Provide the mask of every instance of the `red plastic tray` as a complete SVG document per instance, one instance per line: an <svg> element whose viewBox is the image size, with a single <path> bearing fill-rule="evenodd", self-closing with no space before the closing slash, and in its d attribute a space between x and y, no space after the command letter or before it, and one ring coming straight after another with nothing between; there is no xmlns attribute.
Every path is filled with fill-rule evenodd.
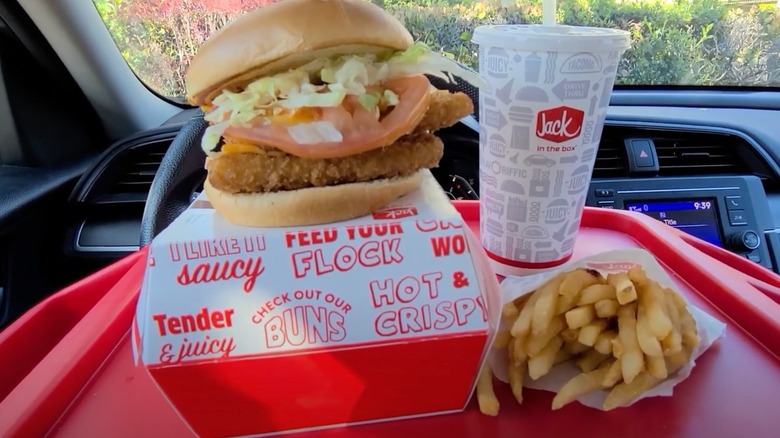
<svg viewBox="0 0 780 438"><path fill-rule="evenodd" d="M780 307L772 297L780 297L780 276L696 240L641 214L586 208L574 258L612 249L642 247L652 251L692 302L728 324L726 335L699 359L691 377L676 387L674 397L644 399L631 407L604 413L575 403L553 413L549 408L553 393L527 390L524 405L516 404L507 385L496 385L502 408L499 417L481 416L474 401L464 413L325 430L292 436L359 437L433 436L515 436L530 432L539 436L560 436L566 434L609 436L775 436L780 423L775 411L780 402ZM134 256L63 291L31 311L0 335L0 351L5 362L16 362L12 376L0 375L0 388L10 388L0 406L0 433L4 436L193 436L141 368L134 367L129 332L145 263L144 249ZM103 294L77 322L58 326L53 317L72 309L76 300L69 298L82 294ZM478 231L478 204L461 201L456 204L466 220Z"/></svg>

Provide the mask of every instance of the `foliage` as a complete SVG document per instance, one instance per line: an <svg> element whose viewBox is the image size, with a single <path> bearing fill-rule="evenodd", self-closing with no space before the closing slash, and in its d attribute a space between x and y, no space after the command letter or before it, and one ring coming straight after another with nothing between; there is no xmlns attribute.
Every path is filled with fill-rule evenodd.
<svg viewBox="0 0 780 438"><path fill-rule="evenodd" d="M94 0L97 8L124 57L137 75L152 89L165 96L180 100L184 98L186 68L202 43L211 35L230 21L243 13L271 3L276 0L161 0Z"/></svg>
<svg viewBox="0 0 780 438"><path fill-rule="evenodd" d="M624 54L616 85L776 86L780 86L780 10L772 5L735 6L722 0L559 0L557 14L559 23L584 26L621 28L632 32L632 47ZM177 99L183 98L185 88L184 75L191 59L208 36L241 14L277 0L93 0L124 57L139 77L160 94ZM372 0L399 18L415 38L473 68L477 68L477 46L469 41L475 26L491 23L541 23L541 0L520 0L507 6L507 0Z"/></svg>

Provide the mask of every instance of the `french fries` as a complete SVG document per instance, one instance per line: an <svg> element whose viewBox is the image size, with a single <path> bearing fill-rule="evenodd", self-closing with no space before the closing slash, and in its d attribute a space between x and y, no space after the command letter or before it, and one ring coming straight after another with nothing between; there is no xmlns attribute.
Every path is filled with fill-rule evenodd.
<svg viewBox="0 0 780 438"><path fill-rule="evenodd" d="M495 416L498 414L500 404L495 394L492 382L493 375L492 370L489 364L485 364L479 373L477 381L476 390L479 408L482 413L486 415Z"/></svg>
<svg viewBox="0 0 780 438"><path fill-rule="evenodd" d="M527 340L527 351L529 355L533 356L537 354L554 338L558 336L565 327L566 323L560 316L556 316L548 325L544 332L537 335Z"/></svg>
<svg viewBox="0 0 780 438"><path fill-rule="evenodd" d="M618 338L623 349L621 357L621 362L623 379L626 383L630 383L644 368L644 356L639 345L636 326L636 318L637 306L630 304L621 307L618 311Z"/></svg>
<svg viewBox="0 0 780 438"><path fill-rule="evenodd" d="M587 305L585 306L577 307L565 313L566 322L569 328L576 329L583 327L591 322L596 315L593 306Z"/></svg>
<svg viewBox="0 0 780 438"><path fill-rule="evenodd" d="M595 303L599 301L606 300L617 299L616 291L614 285L604 284L594 284L583 289L579 298L578 305L580 306Z"/></svg>
<svg viewBox="0 0 780 438"><path fill-rule="evenodd" d="M588 346L593 347L602 331L606 328L607 324L607 320L603 319L598 319L586 325L581 328L577 340L582 344Z"/></svg>
<svg viewBox="0 0 780 438"><path fill-rule="evenodd" d="M616 385L620 380L622 376L622 363L621 359L617 359L610 363L609 369L603 379L602 384L602 388L610 388Z"/></svg>
<svg viewBox="0 0 780 438"><path fill-rule="evenodd" d="M553 281L547 283L539 289L534 311L532 315L532 335L538 336L547 332L547 329L556 311L559 294L558 295L559 282Z"/></svg>
<svg viewBox="0 0 780 438"><path fill-rule="evenodd" d="M497 349L501 349L507 347L510 343L512 341L511 336L508 330L504 330L497 333L493 343L493 348Z"/></svg>
<svg viewBox="0 0 780 438"><path fill-rule="evenodd" d="M536 355L531 357L528 361L528 373L532 380L536 380L540 377L547 374L554 364L556 356L563 343L562 339L559 337L555 337Z"/></svg>
<svg viewBox="0 0 780 438"><path fill-rule="evenodd" d="M513 360L510 360L508 367L509 382L514 396L519 404L522 404L523 399L522 392L522 387L527 365L525 362L521 363L517 363ZM514 342L507 345L509 357L513 357Z"/></svg>
<svg viewBox="0 0 780 438"><path fill-rule="evenodd" d="M608 318L616 315L619 307L619 304L616 299L608 299L604 300L601 300L593 304L597 317L602 318Z"/></svg>
<svg viewBox="0 0 780 438"><path fill-rule="evenodd" d="M610 369L611 365L607 363L595 370L585 372L569 380L558 392L554 398L552 404L552 409L556 410L584 395L590 392L598 390L602 388L602 384Z"/></svg>
<svg viewBox="0 0 780 438"><path fill-rule="evenodd" d="M632 302L637 299L637 292L633 283L630 279L627 273L619 273L617 274L609 274L607 277L607 283L613 286L616 291L616 297L619 304L624 305Z"/></svg>
<svg viewBox="0 0 780 438"><path fill-rule="evenodd" d="M508 375L512 392L519 405L523 402L523 381L527 378L536 380L546 375L557 364L570 361L582 371L562 386L553 400L551 409L559 409L591 391L609 391L602 408L609 410L627 404L675 373L687 363L700 341L695 321L684 299L672 289L663 287L648 276L641 266L636 266L627 271L609 274L605 278L595 271L580 268L558 274L532 292L505 305L501 313L507 329L496 336L494 348L508 348ZM496 415L499 408L492 386L492 374L486 376L483 368L478 379L477 393L481 411L489 415Z"/></svg>
<svg viewBox="0 0 780 438"><path fill-rule="evenodd" d="M618 334L614 331L610 330L611 331L604 331L599 334L594 345L593 346L595 350L603 354L611 354L613 350L612 342Z"/></svg>

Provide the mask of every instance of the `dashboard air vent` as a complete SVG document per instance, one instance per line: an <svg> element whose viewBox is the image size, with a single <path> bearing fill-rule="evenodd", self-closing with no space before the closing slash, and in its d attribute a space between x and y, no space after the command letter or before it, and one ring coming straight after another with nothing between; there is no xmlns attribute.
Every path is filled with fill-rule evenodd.
<svg viewBox="0 0 780 438"><path fill-rule="evenodd" d="M111 192L115 194L147 193L150 189L151 185L163 157L170 144L171 140L164 140L151 143L147 143L136 146L126 151L122 160L123 165L123 169L117 176L112 188Z"/></svg>
<svg viewBox="0 0 780 438"><path fill-rule="evenodd" d="M752 145L739 136L726 133L700 132L669 129L605 125L595 163L593 178L613 178L630 177L627 152L624 141L628 138L640 138L652 140L659 160L659 171L654 175L659 176L750 175L758 175L764 182L765 187L775 186L776 176L767 163ZM651 176L645 173L637 176Z"/></svg>
<svg viewBox="0 0 780 438"><path fill-rule="evenodd" d="M613 136L607 136L606 131L603 136L598 150L593 173L593 178L609 178L622 177L627 175L627 152L622 140Z"/></svg>
<svg viewBox="0 0 780 438"><path fill-rule="evenodd" d="M654 142L659 160L660 174L669 176L709 174L746 174L751 172L740 152L744 144L732 136L716 136L709 134L692 133L685 135L672 135L654 136Z"/></svg>

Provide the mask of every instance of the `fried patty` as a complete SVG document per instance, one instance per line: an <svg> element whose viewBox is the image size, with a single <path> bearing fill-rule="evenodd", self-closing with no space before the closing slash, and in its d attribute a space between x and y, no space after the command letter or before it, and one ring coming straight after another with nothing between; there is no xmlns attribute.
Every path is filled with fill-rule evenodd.
<svg viewBox="0 0 780 438"><path fill-rule="evenodd" d="M452 126L464 117L473 113L474 109L472 100L469 96L462 92L452 93L442 90L434 90L430 95L430 102L429 107L420 123L415 127L415 132L432 132L443 128Z"/></svg>
<svg viewBox="0 0 780 438"><path fill-rule="evenodd" d="M231 193L280 191L357 182L366 182L378 179L409 175L420 169L436 167L443 154L443 143L437 136L425 133L406 135L390 146L347 157L328 159L306 159L290 155L277 150L265 150L259 153L240 153L222 154L209 161L209 182L219 190Z"/></svg>
<svg viewBox="0 0 780 438"><path fill-rule="evenodd" d="M394 143L385 147L350 156L327 159L307 159L291 155L276 149L265 148L257 153L240 153L220 154L208 160L209 182L219 190L230 193L272 192L357 182L366 182L378 179L409 175L421 169L437 167L443 153L443 142L430 132L453 125L462 118L473 112L473 104L466 94L436 90L431 93L430 105L422 121L411 133L401 137Z"/></svg>

